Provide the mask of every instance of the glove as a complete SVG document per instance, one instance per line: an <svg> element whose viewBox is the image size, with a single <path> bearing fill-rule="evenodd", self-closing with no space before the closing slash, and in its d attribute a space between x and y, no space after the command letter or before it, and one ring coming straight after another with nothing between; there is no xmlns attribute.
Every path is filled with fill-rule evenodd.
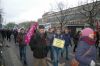
<svg viewBox="0 0 100 66"><path fill-rule="evenodd" d="M94 61L92 60L90 64L90 66L95 66L96 65Z"/></svg>

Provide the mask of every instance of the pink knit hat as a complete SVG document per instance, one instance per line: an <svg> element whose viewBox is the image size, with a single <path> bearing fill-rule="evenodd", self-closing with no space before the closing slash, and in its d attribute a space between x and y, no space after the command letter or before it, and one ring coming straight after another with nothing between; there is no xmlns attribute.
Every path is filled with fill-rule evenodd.
<svg viewBox="0 0 100 66"><path fill-rule="evenodd" d="M81 36L90 36L88 35L94 33L93 29L89 28L86 28L81 31Z"/></svg>

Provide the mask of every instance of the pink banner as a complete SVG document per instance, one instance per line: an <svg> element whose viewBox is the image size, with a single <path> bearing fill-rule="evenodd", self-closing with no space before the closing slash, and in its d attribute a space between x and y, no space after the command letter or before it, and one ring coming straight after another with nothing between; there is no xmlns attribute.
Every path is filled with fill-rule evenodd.
<svg viewBox="0 0 100 66"><path fill-rule="evenodd" d="M31 27L27 33L25 37L25 42L28 46L30 41L32 35L34 35L34 31L35 31L38 25L38 23L36 21Z"/></svg>

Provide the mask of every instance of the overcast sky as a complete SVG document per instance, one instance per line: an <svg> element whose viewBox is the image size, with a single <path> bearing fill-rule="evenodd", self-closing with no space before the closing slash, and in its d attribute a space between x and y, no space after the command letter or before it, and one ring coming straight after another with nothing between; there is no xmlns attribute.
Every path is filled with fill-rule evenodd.
<svg viewBox="0 0 100 66"><path fill-rule="evenodd" d="M28 21L32 20L36 20L35 21L39 18L41 18L44 13L53 10L51 9L53 8L51 7L55 8L55 5L53 5L57 2L64 2L66 4L67 2L69 7L76 6L78 5L78 1L81 1L79 0L1 0L1 2L2 6L1 4L4 14L3 12L4 19L4 23L12 22L21 23L19 22L30 20ZM52 7L50 6L52 5Z"/></svg>

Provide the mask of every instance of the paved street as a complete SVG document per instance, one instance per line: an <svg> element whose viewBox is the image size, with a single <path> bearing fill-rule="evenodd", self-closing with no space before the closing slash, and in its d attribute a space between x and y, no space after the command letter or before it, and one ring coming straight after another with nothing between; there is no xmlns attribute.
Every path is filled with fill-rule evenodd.
<svg viewBox="0 0 100 66"><path fill-rule="evenodd" d="M14 40L13 42L13 38L11 42L5 41L5 44L7 44L11 47L7 48L5 48L4 51L4 58L6 61L6 66L23 66L22 62L20 60L19 53L19 49L17 43L15 46ZM28 66L33 66L33 58L32 53L29 46L27 46L27 58ZM68 61L67 60L65 64L64 61L66 60L62 59L61 58L61 63L60 61L59 66L70 66ZM48 56L47 60L48 66L53 66L51 60L50 62L49 53ZM70 59L74 56L71 52L72 50L70 47L69 50L70 54L69 52L69 57ZM97 64L99 64L98 66L100 66L100 65L99 60Z"/></svg>

